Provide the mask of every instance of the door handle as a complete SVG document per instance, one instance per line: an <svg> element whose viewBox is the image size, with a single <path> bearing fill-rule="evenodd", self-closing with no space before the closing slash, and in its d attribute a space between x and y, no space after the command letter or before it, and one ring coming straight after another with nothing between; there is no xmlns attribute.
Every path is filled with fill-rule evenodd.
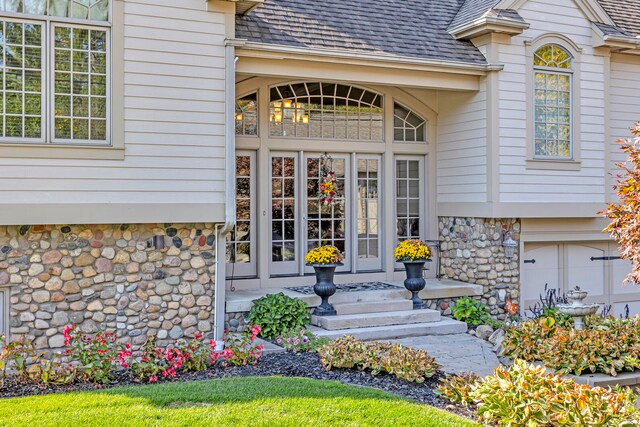
<svg viewBox="0 0 640 427"><path fill-rule="evenodd" d="M535 264L536 262L536 260L535 259L532 259L528 260L524 260L523 262L526 264Z"/></svg>

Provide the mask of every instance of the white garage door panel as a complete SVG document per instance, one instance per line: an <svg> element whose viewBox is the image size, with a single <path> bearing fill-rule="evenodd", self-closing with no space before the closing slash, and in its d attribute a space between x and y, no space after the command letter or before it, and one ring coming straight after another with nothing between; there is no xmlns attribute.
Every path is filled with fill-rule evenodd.
<svg viewBox="0 0 640 427"><path fill-rule="evenodd" d="M628 284L623 285L622 283L631 271L631 261L624 259L620 259L612 261L612 293L618 295L640 293L640 288L638 285Z"/></svg>
<svg viewBox="0 0 640 427"><path fill-rule="evenodd" d="M591 258L602 258L607 254L606 243L605 248L596 246L577 244L566 244L567 262L567 284L570 289L577 285L582 289L589 292L589 300L600 303L608 304L608 297L605 286L605 263L601 260L591 260Z"/></svg>
<svg viewBox="0 0 640 427"><path fill-rule="evenodd" d="M525 309L539 301L540 296L545 293L545 285L550 289L558 289L560 281L559 250L559 245L539 244L526 244L524 254L524 260L532 261L535 260L535 263L531 262L524 263L523 270L523 285L522 294L524 303L523 308Z"/></svg>
<svg viewBox="0 0 640 427"><path fill-rule="evenodd" d="M611 314L616 317L624 316L626 313L625 307L628 305L629 309L629 317L640 314L640 301L633 301L635 302L623 303L616 303L612 305L612 310Z"/></svg>

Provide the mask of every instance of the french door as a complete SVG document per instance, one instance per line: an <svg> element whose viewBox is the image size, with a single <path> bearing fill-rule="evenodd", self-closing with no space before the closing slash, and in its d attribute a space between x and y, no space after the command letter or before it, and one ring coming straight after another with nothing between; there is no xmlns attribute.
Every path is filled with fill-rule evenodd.
<svg viewBox="0 0 640 427"><path fill-rule="evenodd" d="M331 204L320 203L319 196L322 177L321 164L321 155L316 153L305 154L294 152L285 153L275 152L270 155L270 176L271 184L269 224L270 228L271 250L269 271L271 276L309 274L314 270L304 264L304 257L307 251L322 245L334 245L345 254L344 265L338 268L337 272L373 271L382 269L381 259L382 243L380 229L382 208L379 199L381 156L367 156L336 154L331 155L331 168L335 174L336 182L335 196Z"/></svg>

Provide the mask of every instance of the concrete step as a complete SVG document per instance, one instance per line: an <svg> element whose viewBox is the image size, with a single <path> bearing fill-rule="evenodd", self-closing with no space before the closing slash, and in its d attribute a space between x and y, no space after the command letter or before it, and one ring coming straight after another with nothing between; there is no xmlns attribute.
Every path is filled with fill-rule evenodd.
<svg viewBox="0 0 640 427"><path fill-rule="evenodd" d="M387 340L407 337L433 335L447 335L464 333L468 332L466 323L444 317L436 322L417 323L411 324L362 328L345 329L339 330L326 330L312 326L309 328L315 335L335 339L347 335L351 335L360 340Z"/></svg>
<svg viewBox="0 0 640 427"><path fill-rule="evenodd" d="M311 320L311 324L329 330L336 330L371 327L413 324L417 323L436 322L440 320L441 316L440 311L424 309L426 310L407 310L386 312L342 315L330 316L312 316Z"/></svg>
<svg viewBox="0 0 640 427"><path fill-rule="evenodd" d="M371 313L412 310L413 305L411 300L401 299L383 299L385 300L362 302L340 303L333 304L338 315L345 315Z"/></svg>

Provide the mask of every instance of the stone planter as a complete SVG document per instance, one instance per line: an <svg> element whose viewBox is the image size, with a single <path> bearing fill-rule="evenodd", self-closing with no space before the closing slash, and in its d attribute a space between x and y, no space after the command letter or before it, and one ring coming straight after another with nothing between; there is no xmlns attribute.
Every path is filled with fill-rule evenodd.
<svg viewBox="0 0 640 427"><path fill-rule="evenodd" d="M336 293L336 287L333 280L334 280L335 269L342 264L314 264L313 267L315 271L316 279L316 283L313 288L315 293L322 298L322 302L313 312L314 315L321 316L332 316L337 314L335 309L328 301L329 297Z"/></svg>
<svg viewBox="0 0 640 427"><path fill-rule="evenodd" d="M413 303L413 309L416 310L425 308L424 303L418 295L419 291L425 288L426 283L422 275L423 270L426 260L417 260L413 261L404 261L403 263L405 267L407 278L404 282L404 287L413 293L411 299Z"/></svg>

